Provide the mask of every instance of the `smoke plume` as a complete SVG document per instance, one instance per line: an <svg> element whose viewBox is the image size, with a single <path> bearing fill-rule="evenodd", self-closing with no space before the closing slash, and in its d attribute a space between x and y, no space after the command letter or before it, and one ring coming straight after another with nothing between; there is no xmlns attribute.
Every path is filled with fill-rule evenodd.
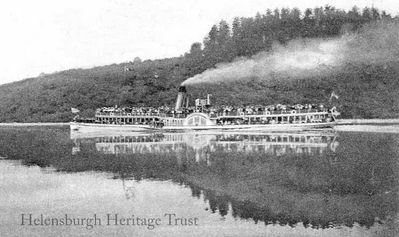
<svg viewBox="0 0 399 237"><path fill-rule="evenodd" d="M281 80L300 79L311 77L325 76L341 72L344 65L351 64L382 64L394 61L399 61L399 24L396 22L379 22L365 26L359 33L346 34L338 38L322 39L300 39L291 41L286 46L275 44L270 52L262 52L250 58L239 58L230 63L218 64L215 69L210 69L183 82L182 85L191 85L201 83L208 83L231 82L239 80L246 80L253 79L266 80L277 79Z"/></svg>

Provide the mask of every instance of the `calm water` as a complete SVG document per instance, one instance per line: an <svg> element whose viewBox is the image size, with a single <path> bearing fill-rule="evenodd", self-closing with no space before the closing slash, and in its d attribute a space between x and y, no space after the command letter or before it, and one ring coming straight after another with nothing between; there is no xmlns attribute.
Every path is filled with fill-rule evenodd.
<svg viewBox="0 0 399 237"><path fill-rule="evenodd" d="M0 128L0 236L226 236L399 236L399 134L394 133L350 132L275 133L233 133L199 132L152 134L99 134L82 134L70 131L68 127L51 128L33 127L29 128ZM77 222L66 224L68 218Z"/></svg>

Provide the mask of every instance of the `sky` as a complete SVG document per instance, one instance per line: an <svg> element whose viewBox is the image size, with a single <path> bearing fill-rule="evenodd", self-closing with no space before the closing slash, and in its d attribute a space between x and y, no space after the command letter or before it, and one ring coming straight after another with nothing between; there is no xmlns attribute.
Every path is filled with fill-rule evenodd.
<svg viewBox="0 0 399 237"><path fill-rule="evenodd" d="M154 0L15 0L2 2L0 9L0 84L37 76L41 73L49 73L74 68L87 68L115 63L131 61L136 57L143 59L155 59L178 56L188 51L192 43L202 41L209 31L212 25L216 24L223 19L231 22L235 16L244 17L254 16L257 12L264 13L267 8L297 7L302 10L328 4L347 11L355 5L359 7L372 6L385 10L393 15L399 14L399 4L394 0L308 0L302 1L292 0Z"/></svg>

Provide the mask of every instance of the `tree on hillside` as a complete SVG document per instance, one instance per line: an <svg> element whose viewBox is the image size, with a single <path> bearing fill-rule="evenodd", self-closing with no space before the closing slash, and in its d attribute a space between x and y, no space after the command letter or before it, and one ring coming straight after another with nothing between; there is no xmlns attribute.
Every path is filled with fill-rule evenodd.
<svg viewBox="0 0 399 237"><path fill-rule="evenodd" d="M196 42L191 45L190 50L185 56L185 61L184 63L186 67L191 72L185 76L190 77L193 75L200 73L205 70L206 70L206 65L204 61L204 52L202 48L202 44L198 42Z"/></svg>
<svg viewBox="0 0 399 237"><path fill-rule="evenodd" d="M208 35L204 40L204 54L207 59L208 63L207 64L211 67L220 61L218 61L219 48L217 40L218 29L216 25L213 25Z"/></svg>
<svg viewBox="0 0 399 237"><path fill-rule="evenodd" d="M354 7L348 12L336 8L332 6L327 5L323 7L317 7L313 9L306 9L303 15L298 8L285 8L272 10L267 9L265 14L257 13L255 17L234 17L231 28L225 21L221 21L218 26L214 25L207 36L204 40L204 55L207 65L211 67L220 62L227 62L238 56L251 56L261 51L267 51L271 49L273 42L277 41L284 44L293 39L300 37L304 38L308 37L315 38L331 37L359 29L363 24L383 18L388 19L392 17L385 12L381 13L375 8L364 8L360 14L358 8Z"/></svg>

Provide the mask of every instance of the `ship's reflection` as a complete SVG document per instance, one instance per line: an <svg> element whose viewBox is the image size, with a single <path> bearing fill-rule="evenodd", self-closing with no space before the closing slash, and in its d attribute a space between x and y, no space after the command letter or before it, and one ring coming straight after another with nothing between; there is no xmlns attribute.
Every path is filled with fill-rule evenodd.
<svg viewBox="0 0 399 237"><path fill-rule="evenodd" d="M95 153L104 160L113 157L114 161L122 163L118 178L122 179L127 198L134 199L134 184L137 180L154 178L164 180L170 179L190 188L193 196L203 199L208 203L210 212L218 212L222 217L229 213L234 217L261 221L267 224L294 225L301 223L305 226L326 228L339 225L352 226L356 223L370 227L378 220L384 220L392 213L396 213L398 208L396 204L389 207L384 205L398 201L395 182L397 174L389 168L399 165L391 158L397 156L395 149L396 139L378 136L373 138L358 136L346 135L342 138L335 132L291 133L231 133L190 132L188 133L140 134L124 134L87 136L83 134L70 134L74 143L73 152L74 156L86 156ZM80 154L90 149L90 153ZM123 168L125 163L131 168Z"/></svg>
<svg viewBox="0 0 399 237"><path fill-rule="evenodd" d="M300 154L315 155L330 151L334 152L339 144L336 139L337 135L334 133L258 133L251 134L245 133L197 133L193 132L187 133L175 133L153 134L140 133L124 135L124 134L109 136L87 136L72 131L71 138L74 142L74 146L72 149L72 154L79 152L81 143L94 142L97 151L106 154L123 154L168 153L186 151L192 150L195 153L196 161L205 160L209 160L210 153L219 152L225 152L264 153L277 156L287 154Z"/></svg>
<svg viewBox="0 0 399 237"><path fill-rule="evenodd" d="M111 173L115 179L119 179L126 198L133 202L143 191L140 185L145 181L150 187L153 180L183 186L191 190L191 196L204 200L209 211L218 213L223 217L230 217L248 219L267 224L273 223L294 226L300 224L316 228L330 228L336 226L348 226L359 225L368 227L376 225L394 226L399 212L399 136L392 134L370 133L335 133L329 132L283 133L192 132L186 133L140 134L83 134L61 129L9 129L3 129L0 135L0 153L10 160L21 160L21 165L28 166L51 167L57 171L72 173L77 172L104 172ZM146 192L157 192L146 188Z"/></svg>

